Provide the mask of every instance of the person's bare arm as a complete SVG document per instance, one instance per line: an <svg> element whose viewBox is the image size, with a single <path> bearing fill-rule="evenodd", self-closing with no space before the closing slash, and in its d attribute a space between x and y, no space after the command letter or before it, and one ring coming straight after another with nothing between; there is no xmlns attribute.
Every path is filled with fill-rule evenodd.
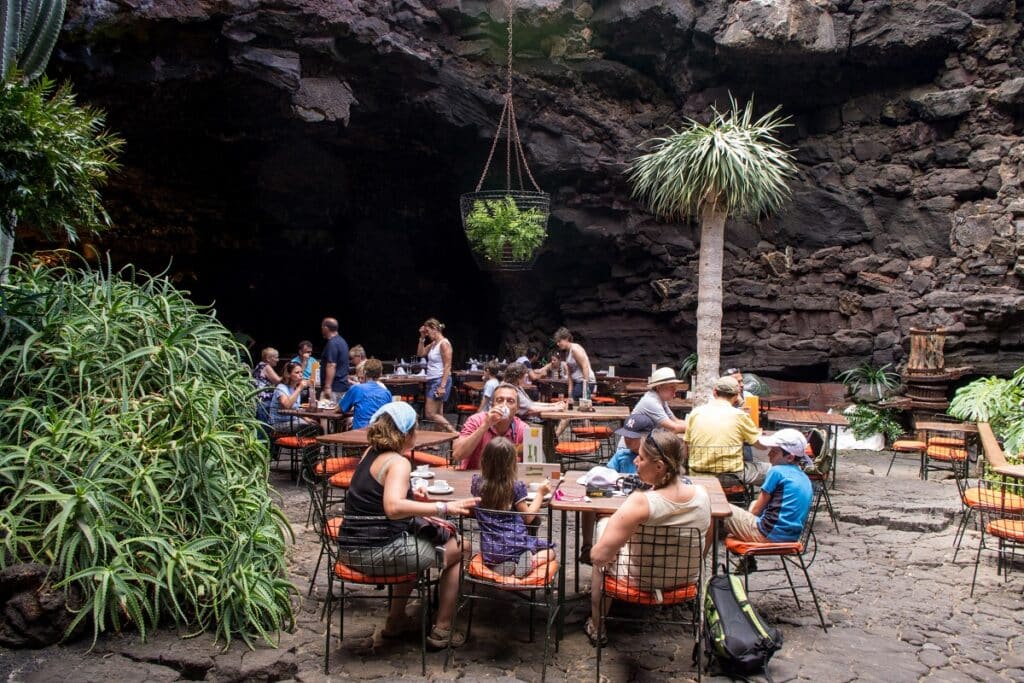
<svg viewBox="0 0 1024 683"><path fill-rule="evenodd" d="M264 368L264 377L274 384L279 384L284 382L283 378L279 375L271 365L267 364Z"/></svg>
<svg viewBox="0 0 1024 683"><path fill-rule="evenodd" d="M750 505L749 511L756 516L760 515L767 505L771 496L763 491L761 491L757 499Z"/></svg>
<svg viewBox="0 0 1024 683"><path fill-rule="evenodd" d="M619 509L612 515L604 531L591 550L591 559L595 569L608 564L613 561L621 548L639 526L649 519L650 511L646 496L641 492L633 492Z"/></svg>
<svg viewBox="0 0 1024 683"><path fill-rule="evenodd" d="M577 364L580 368L584 383L588 385L590 381L592 370L588 354L582 346L578 344L573 344L572 351Z"/></svg>
<svg viewBox="0 0 1024 683"><path fill-rule="evenodd" d="M411 467L408 460L403 457L393 458L385 477L383 499L384 512L388 518L393 520L404 519L415 516L427 516L436 515L438 511L436 503L432 502L420 502L406 498L410 479ZM447 503L447 510L450 514L463 515L467 514L469 509L475 506L479 500L477 497Z"/></svg>
<svg viewBox="0 0 1024 683"><path fill-rule="evenodd" d="M329 399L332 395L332 386L336 371L337 364L335 363L329 362L325 364L324 380L322 390L322 397Z"/></svg>
<svg viewBox="0 0 1024 683"><path fill-rule="evenodd" d="M687 427L685 421L674 417L667 417L658 423L658 427L671 431L678 434L682 434L685 433Z"/></svg>
<svg viewBox="0 0 1024 683"><path fill-rule="evenodd" d="M440 350L443 366L441 379L438 388L435 392L435 397L439 398L444 395L444 391L451 373L452 351L451 343L447 340L443 340L441 344Z"/></svg>

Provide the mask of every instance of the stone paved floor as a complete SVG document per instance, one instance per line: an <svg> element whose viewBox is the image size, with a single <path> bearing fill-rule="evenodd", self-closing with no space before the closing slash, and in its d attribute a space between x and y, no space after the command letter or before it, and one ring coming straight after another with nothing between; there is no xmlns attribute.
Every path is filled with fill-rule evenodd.
<svg viewBox="0 0 1024 683"><path fill-rule="evenodd" d="M798 612L788 592L754 594L754 602L785 634L785 646L770 663L774 680L861 681L987 681L1024 680L1024 613L1020 612L1024 566L1005 583L996 576L994 556L983 557L975 598L968 597L976 535L969 535L956 564L952 562L953 519L959 508L952 480L921 482L911 461L899 462L890 477L883 476L889 455L863 452L844 452L835 500L842 529L838 535L825 517L818 520L819 553L811 571L831 629L824 634L808 600ZM296 632L283 635L279 649L261 647L252 652L238 643L222 653L206 635L184 641L172 633L159 633L144 645L133 635L103 637L91 654L87 643L27 652L0 651L0 681L256 681L420 678L418 647L402 643L382 642L375 630L382 620L381 606L356 601L346 618L346 641L332 648L332 676L322 676L323 626L318 617L324 585L318 582L313 598L301 602ZM540 646L527 644L525 610L500 604L476 610L472 641L458 654L453 668L443 671L443 653L428 654L428 680L540 680ZM610 681L688 680L695 677L690 663L691 641L677 629L615 633L601 669ZM315 538L304 526L305 492L289 483L285 474L274 475L286 512L295 525L296 542L291 551L293 578L303 594L315 559ZM585 614L582 606L569 613L567 635L548 669L549 681L593 680L594 654L579 626ZM751 588L779 585L783 575L760 573L751 576Z"/></svg>

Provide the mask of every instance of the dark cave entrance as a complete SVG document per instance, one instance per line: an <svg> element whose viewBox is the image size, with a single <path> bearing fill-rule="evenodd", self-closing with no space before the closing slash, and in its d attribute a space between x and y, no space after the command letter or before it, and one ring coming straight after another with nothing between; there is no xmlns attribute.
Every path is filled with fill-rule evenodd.
<svg viewBox="0 0 1024 683"><path fill-rule="evenodd" d="M75 85L82 99L108 109L108 125L128 140L121 173L103 195L118 228L93 242L100 251L109 251L115 268L130 263L154 273L165 270L200 303L213 303L224 325L255 338L257 347L272 345L288 358L299 340L308 338L320 349L319 322L326 315L338 317L344 338L383 359L414 354L417 325L432 315L445 322L459 361L474 353L500 351L503 304L517 293L517 282L477 269L462 231L458 206L459 194L473 189L490 144L473 129L445 125L413 103L394 101L368 112L353 106L351 123L304 123L289 115L279 90L234 75L204 82L146 83L92 91L89 79Z"/></svg>

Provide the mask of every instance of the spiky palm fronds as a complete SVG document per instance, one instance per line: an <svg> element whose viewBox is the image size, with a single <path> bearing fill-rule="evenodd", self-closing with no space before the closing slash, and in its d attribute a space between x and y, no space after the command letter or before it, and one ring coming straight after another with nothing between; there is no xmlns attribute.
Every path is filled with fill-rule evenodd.
<svg viewBox="0 0 1024 683"><path fill-rule="evenodd" d="M730 96L730 108L723 113L712 107L713 118L707 125L688 118L685 126L668 137L651 139L647 143L653 150L633 160L626 174L633 186L633 196L644 202L653 214L667 218L698 217L709 204L726 213L754 217L776 210L791 195L788 183L797 173L792 155L775 136L778 129L788 125L788 117L778 117L779 107L754 120L753 99L741 110L735 100Z"/></svg>

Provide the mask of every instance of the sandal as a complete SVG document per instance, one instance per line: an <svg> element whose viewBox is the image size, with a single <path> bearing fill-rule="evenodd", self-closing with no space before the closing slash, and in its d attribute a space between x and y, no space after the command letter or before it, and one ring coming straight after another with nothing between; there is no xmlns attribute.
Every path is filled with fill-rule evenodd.
<svg viewBox="0 0 1024 683"><path fill-rule="evenodd" d="M590 642L593 647L598 647L598 631L593 622L591 617L587 617L585 624L585 632ZM600 647L605 647L608 643L607 633L602 633L600 640Z"/></svg>
<svg viewBox="0 0 1024 683"><path fill-rule="evenodd" d="M381 631L381 637L388 639L398 639L419 631L421 626L420 619L408 616L396 623L387 622Z"/></svg>
<svg viewBox="0 0 1024 683"><path fill-rule="evenodd" d="M428 648L436 650L445 649L449 647L449 638L451 642L451 647L456 648L460 647L465 644L466 640L465 634L456 632L452 633L451 629L443 629L435 626L429 634L426 640Z"/></svg>

